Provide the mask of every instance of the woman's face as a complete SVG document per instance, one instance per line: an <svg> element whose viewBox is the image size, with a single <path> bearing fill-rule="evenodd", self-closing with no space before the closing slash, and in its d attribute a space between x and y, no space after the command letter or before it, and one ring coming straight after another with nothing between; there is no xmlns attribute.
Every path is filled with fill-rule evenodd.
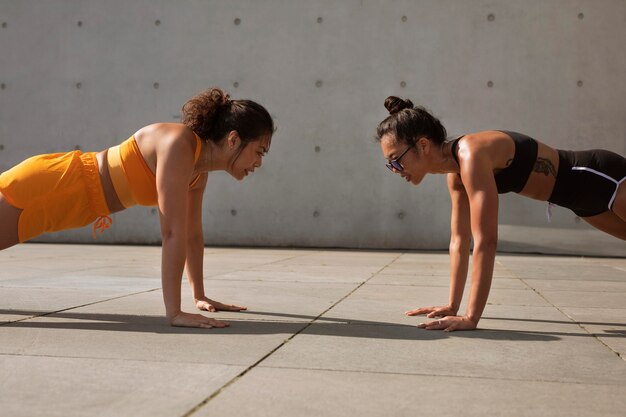
<svg viewBox="0 0 626 417"><path fill-rule="evenodd" d="M427 139L417 141L415 145L410 145L397 141L393 134L387 134L382 136L380 142L382 153L387 160L389 165L392 165L390 169L395 173L400 175L408 182L414 185L419 185L424 177L428 172L428 162L422 153L424 149L424 145L429 146L429 143ZM428 143L425 145L424 140Z"/></svg>
<svg viewBox="0 0 626 417"><path fill-rule="evenodd" d="M269 149L271 135L264 135L256 140L245 144L243 144L243 149L238 149L242 142L238 142L239 144L235 149L230 163L229 163L226 171L237 180L242 180L256 169L262 166L262 159Z"/></svg>

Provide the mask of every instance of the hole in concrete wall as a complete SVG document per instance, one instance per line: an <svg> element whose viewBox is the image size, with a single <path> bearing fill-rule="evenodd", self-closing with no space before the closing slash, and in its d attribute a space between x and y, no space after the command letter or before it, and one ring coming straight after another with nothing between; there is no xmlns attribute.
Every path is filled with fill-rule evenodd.
<svg viewBox="0 0 626 417"><path fill-rule="evenodd" d="M154 89L158 89L160 86L161 85L157 82L156 81L153 85Z"/></svg>
<svg viewBox="0 0 626 417"><path fill-rule="evenodd" d="M235 18L234 20L234 24L236 25L240 25L241 21L241 19L239 18Z"/></svg>
<svg viewBox="0 0 626 417"><path fill-rule="evenodd" d="M396 214L397 218L401 220L405 218L405 212L401 211Z"/></svg>
<svg viewBox="0 0 626 417"><path fill-rule="evenodd" d="M7 28L7 22L2 22L2 25L1 23L2 28Z"/></svg>
<svg viewBox="0 0 626 417"><path fill-rule="evenodd" d="M580 80L577 82L577 86L579 87L582 87L583 86L583 82L584 81Z"/></svg>
<svg viewBox="0 0 626 417"><path fill-rule="evenodd" d="M584 19L584 15L582 12L578 14L578 18L579 20L583 20Z"/></svg>
<svg viewBox="0 0 626 417"><path fill-rule="evenodd" d="M494 83L492 81L489 81L488 80L487 85L489 88L493 87Z"/></svg>
<svg viewBox="0 0 626 417"><path fill-rule="evenodd" d="M316 153L319 153L321 150L320 146L315 146L315 148L314 148Z"/></svg>
<svg viewBox="0 0 626 417"><path fill-rule="evenodd" d="M236 216L237 215L237 211L234 209L233 208L230 212L232 216Z"/></svg>
<svg viewBox="0 0 626 417"><path fill-rule="evenodd" d="M323 18L322 17L318 17L317 19L317 23L321 23L320 24L323 22Z"/></svg>
<svg viewBox="0 0 626 417"><path fill-rule="evenodd" d="M234 88L238 88L239 87L239 83L238 82L234 82L233 85Z"/></svg>
<svg viewBox="0 0 626 417"><path fill-rule="evenodd" d="M156 208L152 208L151 210L151 214L154 215L158 214L157 213L157 209Z"/></svg>
<svg viewBox="0 0 626 417"><path fill-rule="evenodd" d="M0 89L4 90L6 89L6 85L5 83L1 83L0 85Z"/></svg>
<svg viewBox="0 0 626 417"><path fill-rule="evenodd" d="M401 19L402 22L406 22L407 20L407 16L402 16Z"/></svg>
<svg viewBox="0 0 626 417"><path fill-rule="evenodd" d="M78 27L82 27L83 26L83 22L82 21L78 21L77 24Z"/></svg>
<svg viewBox="0 0 626 417"><path fill-rule="evenodd" d="M75 85L75 86L77 89L81 89L82 85L82 84L81 82L77 82Z"/></svg>
<svg viewBox="0 0 626 417"><path fill-rule="evenodd" d="M323 83L321 80L317 80L315 84L318 88L322 87Z"/></svg>
<svg viewBox="0 0 626 417"><path fill-rule="evenodd" d="M160 26L161 22L161 21L157 19L155 22L156 27L157 26Z"/></svg>
<svg viewBox="0 0 626 417"><path fill-rule="evenodd" d="M320 216L320 212L317 210L316 209L313 213L313 217L316 218Z"/></svg>
<svg viewBox="0 0 626 417"><path fill-rule="evenodd" d="M491 14L488 14L487 19L490 23L491 22L495 20L495 16L492 12Z"/></svg>
<svg viewBox="0 0 626 417"><path fill-rule="evenodd" d="M4 145L2 144L0 144L0 151L4 150Z"/></svg>
<svg viewBox="0 0 626 417"><path fill-rule="evenodd" d="M405 81L401 81L400 84L401 87L404 88L406 87L406 83Z"/></svg>

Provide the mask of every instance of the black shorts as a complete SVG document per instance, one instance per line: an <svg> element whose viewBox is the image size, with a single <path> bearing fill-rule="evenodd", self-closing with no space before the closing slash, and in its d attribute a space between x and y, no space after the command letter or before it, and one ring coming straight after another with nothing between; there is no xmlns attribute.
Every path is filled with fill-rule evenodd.
<svg viewBox="0 0 626 417"><path fill-rule="evenodd" d="M559 167L554 189L548 201L554 204L570 209L580 217L587 217L597 215L611 209L614 201L619 184L626 180L626 158L613 152L605 150L571 151L558 150L559 156Z"/></svg>

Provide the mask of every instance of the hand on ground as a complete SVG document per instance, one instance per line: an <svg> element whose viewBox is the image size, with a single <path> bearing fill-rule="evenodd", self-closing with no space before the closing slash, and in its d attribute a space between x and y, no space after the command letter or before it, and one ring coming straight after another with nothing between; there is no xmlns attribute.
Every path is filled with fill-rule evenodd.
<svg viewBox="0 0 626 417"><path fill-rule="evenodd" d="M457 310L452 308L451 306L434 306L430 307L419 308L405 312L406 315L411 316L426 314L428 318L439 317L452 316L456 316Z"/></svg>
<svg viewBox="0 0 626 417"><path fill-rule="evenodd" d="M471 330L477 328L477 323L464 316L446 316L441 319L421 324L416 327L421 328L428 330L443 330L447 332L458 330Z"/></svg>
<svg viewBox="0 0 626 417"><path fill-rule="evenodd" d="M224 304L220 302L209 299L207 297L203 297L196 300L196 307L200 310L211 312L224 311L238 311L247 310L247 307L241 306Z"/></svg>
<svg viewBox="0 0 626 417"><path fill-rule="evenodd" d="M218 328L229 327L228 323L220 321L210 318L204 316L200 314L192 314L183 312L177 313L177 315L170 319L170 325L177 327L183 327L212 328Z"/></svg>

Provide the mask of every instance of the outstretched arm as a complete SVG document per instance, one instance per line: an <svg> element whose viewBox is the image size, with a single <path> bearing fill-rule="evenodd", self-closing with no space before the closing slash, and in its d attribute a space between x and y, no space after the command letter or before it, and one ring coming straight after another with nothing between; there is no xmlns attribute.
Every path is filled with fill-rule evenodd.
<svg viewBox="0 0 626 417"><path fill-rule="evenodd" d="M419 325L424 328L450 331L476 328L486 305L492 280L497 241L498 194L490 161L477 155L473 157L466 158L461 165L461 178L467 193L469 204L471 231L474 241L471 290L467 310L465 316L447 316L440 320Z"/></svg>
<svg viewBox="0 0 626 417"><path fill-rule="evenodd" d="M207 298L204 291L203 270L204 240L202 226L202 203L204 191L207 182L208 174L204 172L188 192L187 241L186 261L185 266L188 280L191 287L195 305L198 309L213 312L222 310L233 311L237 311L246 310L246 307L226 304Z"/></svg>
<svg viewBox="0 0 626 417"><path fill-rule="evenodd" d="M469 197L471 216L471 227L474 241L471 290L466 317L476 326L481 318L490 290L493 274L498 235L498 194L491 166L487 161L483 161L479 158L475 158L467 163L461 173Z"/></svg>
<svg viewBox="0 0 626 417"><path fill-rule="evenodd" d="M162 240L162 286L167 318L172 326L212 328L226 325L198 314L185 313L181 311L181 280L187 254L188 184L194 167L194 151L193 142L182 137L164 138L157 153L157 162L156 176Z"/></svg>
<svg viewBox="0 0 626 417"><path fill-rule="evenodd" d="M470 214L470 206L468 197L464 186L460 177L456 174L448 174L448 186L452 202L451 225L451 236L449 248L450 257L451 279L449 303L455 316L460 307L468 272L469 256L471 237Z"/></svg>

